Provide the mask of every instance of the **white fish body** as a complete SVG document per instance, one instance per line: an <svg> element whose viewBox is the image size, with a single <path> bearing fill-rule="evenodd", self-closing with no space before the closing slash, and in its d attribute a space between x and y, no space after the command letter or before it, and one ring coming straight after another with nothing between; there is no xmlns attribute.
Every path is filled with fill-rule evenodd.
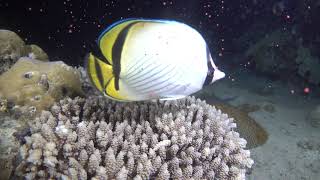
<svg viewBox="0 0 320 180"><path fill-rule="evenodd" d="M125 55L123 61L126 62L126 68L121 72L120 77L123 83L127 84L127 89L130 96L138 97L142 99L148 99L153 97L168 98L178 98L186 96L200 90L202 87L207 75L206 44L203 38L198 32L183 24L173 22L167 25L159 24L145 29L143 33L137 35L128 40L127 48L123 50Z"/></svg>
<svg viewBox="0 0 320 180"><path fill-rule="evenodd" d="M202 89L208 76L208 65L214 69L210 83L224 77L224 73L218 70L212 59L206 43L202 36L196 30L185 24L173 21L150 21L146 20L132 25L126 37L121 54L121 71L119 77L119 94L129 101L133 101L155 99L176 99L185 97Z"/></svg>

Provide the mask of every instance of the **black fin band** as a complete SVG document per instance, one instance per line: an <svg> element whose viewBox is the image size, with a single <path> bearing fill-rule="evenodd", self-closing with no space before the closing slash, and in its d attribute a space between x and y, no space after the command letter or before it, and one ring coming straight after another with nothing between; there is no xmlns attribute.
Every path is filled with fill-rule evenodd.
<svg viewBox="0 0 320 180"><path fill-rule="evenodd" d="M102 73L100 65L98 63L96 58L94 56L94 63L96 71L97 77L102 88L104 86L104 82Z"/></svg>
<svg viewBox="0 0 320 180"><path fill-rule="evenodd" d="M210 51L207 45L206 49L207 61L207 65L208 69L206 78L204 83L203 86L209 85L212 81L213 79L214 69L211 63L210 58L211 58Z"/></svg>
<svg viewBox="0 0 320 180"><path fill-rule="evenodd" d="M134 22L124 27L126 28L122 29L118 35L112 48L112 55L113 67L113 71L115 79L115 89L118 90L119 90L119 81L121 69L121 55L123 47L124 44L129 30L134 24L138 23L139 22Z"/></svg>

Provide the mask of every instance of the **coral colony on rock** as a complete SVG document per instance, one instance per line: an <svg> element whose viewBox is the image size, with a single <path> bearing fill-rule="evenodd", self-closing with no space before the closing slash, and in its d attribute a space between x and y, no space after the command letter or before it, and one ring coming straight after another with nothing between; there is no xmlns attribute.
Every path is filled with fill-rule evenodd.
<svg viewBox="0 0 320 180"><path fill-rule="evenodd" d="M19 178L23 177L27 179L49 178L94 179L167 179L171 178L178 179L192 178L199 179L244 179L247 169L252 167L253 161L250 157L250 151L245 149L247 143L234 129L237 125L233 122L234 120L214 107L194 97L189 97L179 100L155 102L120 103L95 95L83 68L76 69L61 62L44 62L28 57L22 57L13 65L6 63L10 68L2 74L0 81L7 86L1 86L2 113L8 116L13 115L18 119L19 128L11 127L5 130L11 134L4 135L3 140L10 141L9 147L13 149L4 153L13 154L11 158L3 157L6 169L1 173L8 178ZM82 99L83 94L92 94ZM14 135L17 139L12 139L9 135Z"/></svg>
<svg viewBox="0 0 320 180"><path fill-rule="evenodd" d="M219 0L215 1L204 0L176 1L165 0L157 1L81 1L67 0L59 2L49 1L22 1L0 1L0 179L159 179L268 180L272 179L315 180L320 178L320 28L319 23L320 1L278 0L265 1L259 0L240 2ZM156 61L141 60L136 62L141 69L138 74L141 79L153 77L149 73L165 64L168 68L174 61L178 68L167 72L171 76L164 76L161 70L157 80L140 87L147 89L153 87L156 81L167 83L169 77L185 84L177 91L149 95L156 98L148 101L149 96L138 96L141 91L132 91L138 84L126 84L119 78L121 67L124 73L127 62L117 63L117 57L129 57L145 51L152 53L162 50L161 58ZM173 26L164 27L158 32L159 24L153 25L150 19L164 19L160 24L178 25L172 22L182 22L191 26ZM123 21L124 19L141 17L150 20L142 23L134 19ZM151 34L136 34L141 28L149 29ZM184 94L179 94L180 90L197 87ZM118 93L125 85L132 89ZM147 43L137 45L135 38ZM162 45L152 43L162 38ZM214 83L210 83L224 77L223 69L227 77ZM185 67L193 67L192 72L186 71ZM200 61L192 61L192 57L197 57ZM111 25L114 29L103 30ZM180 78L171 75L182 74ZM185 32L178 32L183 27ZM153 37L153 32L160 36ZM84 56L91 51L90 56Z"/></svg>

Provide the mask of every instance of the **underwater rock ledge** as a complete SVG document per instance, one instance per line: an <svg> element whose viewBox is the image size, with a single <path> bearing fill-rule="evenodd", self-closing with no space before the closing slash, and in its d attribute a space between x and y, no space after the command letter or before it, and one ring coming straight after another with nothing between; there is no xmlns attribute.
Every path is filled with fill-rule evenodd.
<svg viewBox="0 0 320 180"><path fill-rule="evenodd" d="M87 179L87 178L100 179L118 178L123 179L148 179L152 178L167 179L171 178L176 179L245 179L246 170L252 167L253 161L250 157L250 151L245 149L246 141L239 137L239 133L233 130L236 126L232 119L220 111L200 100L192 97L174 101L127 103L114 102L103 97L91 96L86 98L77 97L74 99L66 98L53 105L50 111L44 111L31 124L31 135L25 137L25 142L21 146L19 156L20 163L14 174L27 179L56 178Z"/></svg>

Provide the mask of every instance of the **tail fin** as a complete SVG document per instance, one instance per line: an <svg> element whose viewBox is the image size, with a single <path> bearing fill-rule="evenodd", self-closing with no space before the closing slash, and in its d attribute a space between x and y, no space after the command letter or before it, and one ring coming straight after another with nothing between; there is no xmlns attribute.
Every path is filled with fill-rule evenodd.
<svg viewBox="0 0 320 180"><path fill-rule="evenodd" d="M103 61L96 57L91 53L88 53L85 59L85 66L87 71L87 75L88 75L91 81L91 82L99 91L103 92L106 90L104 90L107 83L114 77L113 73L112 66Z"/></svg>

